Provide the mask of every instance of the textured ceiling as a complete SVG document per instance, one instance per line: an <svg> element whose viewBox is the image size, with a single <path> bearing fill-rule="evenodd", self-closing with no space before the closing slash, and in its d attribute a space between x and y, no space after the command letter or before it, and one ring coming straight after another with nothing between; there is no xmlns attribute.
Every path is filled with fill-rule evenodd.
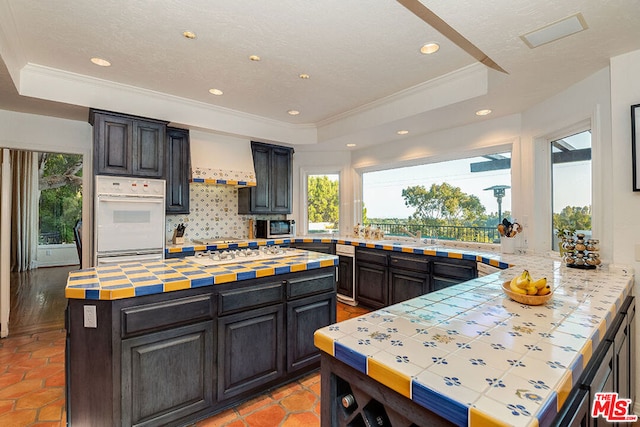
<svg viewBox="0 0 640 427"><path fill-rule="evenodd" d="M14 83L18 84L21 68L29 64L159 92L289 124L322 126L395 94L474 64L475 60L394 0L331 0L313 1L291 0L199 0L75 1L67 0L45 1L0 0L0 52ZM464 116L431 123L428 115L443 116L435 110L421 114L408 112L389 123L389 130L400 126L412 129L412 134L481 119L467 113L474 108L493 108L494 117L518 112L607 66L609 57L640 48L640 0L536 0L450 1L422 0L424 4L510 73L490 72L488 94L474 98L456 107ZM530 50L518 36L579 12L583 15L589 28L582 33ZM52 101L39 105L37 101L18 96L5 69L0 66L0 108L23 111L34 107L39 114L51 108L51 115L76 117L88 107L58 106ZM420 45L435 40L442 46L438 54L427 56L419 54ZM88 60L95 55L110 60L113 66L101 69ZM186 29L197 33L196 40L188 40L181 35ZM225 91L223 96L215 97L207 92L214 87ZM249 61L249 55L260 55L261 62ZM294 117L287 114L291 108L302 112ZM297 76L305 72L312 77L305 81ZM338 139L349 138L350 131L345 131Z"/></svg>

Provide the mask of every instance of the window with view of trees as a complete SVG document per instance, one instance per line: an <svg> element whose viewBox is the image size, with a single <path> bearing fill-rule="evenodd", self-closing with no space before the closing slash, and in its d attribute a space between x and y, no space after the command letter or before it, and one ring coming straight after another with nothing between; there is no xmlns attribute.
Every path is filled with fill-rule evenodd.
<svg viewBox="0 0 640 427"><path fill-rule="evenodd" d="M552 241L552 250L559 250L560 237L566 230L570 232L580 232L589 237L591 236L591 198L592 190L591 167L591 132L589 130L551 141L552 207L552 220L554 235Z"/></svg>
<svg viewBox="0 0 640 427"><path fill-rule="evenodd" d="M374 172L363 173L363 201L368 211L363 215L365 224L381 228L386 234L399 236L420 233L424 237L441 239L493 243L500 241L496 225L505 217L510 219L511 201L510 187L511 183L511 152L501 152L482 156ZM495 188L503 189L497 194Z"/></svg>
<svg viewBox="0 0 640 427"><path fill-rule="evenodd" d="M77 220L81 218L82 212L82 155L61 154L53 153L38 153L40 199L39 204L39 244L49 244L74 243L74 236L73 229Z"/></svg>
<svg viewBox="0 0 640 427"><path fill-rule="evenodd" d="M308 175L307 182L308 234L329 233L338 233L339 229L339 174Z"/></svg>

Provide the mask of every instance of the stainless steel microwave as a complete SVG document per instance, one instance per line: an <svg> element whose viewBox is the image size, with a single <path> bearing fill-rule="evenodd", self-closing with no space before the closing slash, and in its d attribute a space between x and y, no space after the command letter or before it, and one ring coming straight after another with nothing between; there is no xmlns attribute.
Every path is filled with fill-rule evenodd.
<svg viewBox="0 0 640 427"><path fill-rule="evenodd" d="M289 238L294 237L296 232L295 227L295 220L256 220L255 238L262 238L270 239L274 238Z"/></svg>

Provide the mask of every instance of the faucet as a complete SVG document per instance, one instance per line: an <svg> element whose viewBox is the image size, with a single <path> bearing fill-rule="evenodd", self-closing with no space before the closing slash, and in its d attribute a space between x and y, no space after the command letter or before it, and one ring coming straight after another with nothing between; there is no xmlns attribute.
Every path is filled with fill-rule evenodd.
<svg viewBox="0 0 640 427"><path fill-rule="evenodd" d="M421 230L418 230L415 234L409 231L408 229L404 228L401 230L410 237L418 241L421 239Z"/></svg>

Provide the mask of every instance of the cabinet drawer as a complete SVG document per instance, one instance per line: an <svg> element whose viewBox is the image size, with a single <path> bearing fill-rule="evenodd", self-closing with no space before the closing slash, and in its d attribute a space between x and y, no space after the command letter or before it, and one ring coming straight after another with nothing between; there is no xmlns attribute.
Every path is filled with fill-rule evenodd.
<svg viewBox="0 0 640 427"><path fill-rule="evenodd" d="M388 257L386 252L381 250L380 251L374 250L368 250L364 249L356 248L356 258L357 262L366 262L373 263L386 266L388 263Z"/></svg>
<svg viewBox="0 0 640 427"><path fill-rule="evenodd" d="M282 302L283 298L283 287L281 282L250 287L239 289L229 290L220 292L218 298L218 312L220 316L243 310L265 306L271 304Z"/></svg>
<svg viewBox="0 0 640 427"><path fill-rule="evenodd" d="M391 254L389 258L391 267L405 270L409 270L428 273L430 270L430 263L428 259L424 257L416 256L404 256Z"/></svg>
<svg viewBox="0 0 640 427"><path fill-rule="evenodd" d="M210 293L205 295L184 298L153 304L123 308L121 311L122 321L122 338L129 336L182 324L192 323L196 321L211 319L213 312L213 300Z"/></svg>
<svg viewBox="0 0 640 427"><path fill-rule="evenodd" d="M461 262L443 262L434 260L433 265L433 271L434 275L468 280L476 277L475 263L469 264Z"/></svg>
<svg viewBox="0 0 640 427"><path fill-rule="evenodd" d="M308 295L312 295L335 290L335 282L334 275L325 273L298 279L292 279L287 281L287 299L293 299Z"/></svg>

